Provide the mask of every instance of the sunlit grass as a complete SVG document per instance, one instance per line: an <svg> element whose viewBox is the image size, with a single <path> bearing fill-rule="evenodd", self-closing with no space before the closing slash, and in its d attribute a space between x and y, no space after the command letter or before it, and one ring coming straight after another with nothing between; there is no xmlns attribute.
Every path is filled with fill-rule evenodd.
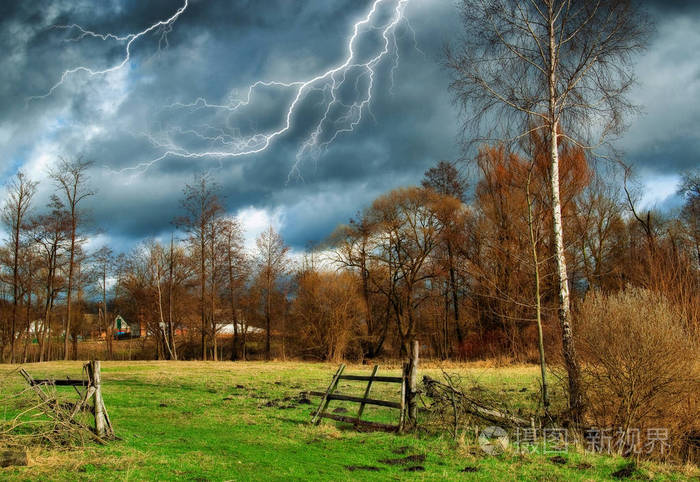
<svg viewBox="0 0 700 482"><path fill-rule="evenodd" d="M605 480L626 461L619 458L588 455L574 451L565 454L566 464L555 464L545 455L520 456L508 454L497 457L485 456L472 440L454 441L447 437L423 433L400 435L378 432L358 432L343 424L326 420L316 427L308 423L318 400L312 397L313 404L299 404L294 401L301 391L326 389L336 365L293 362L103 362L103 390L106 404L119 439L106 447L92 446L68 449L33 447L29 449L30 467L0 469L0 479L105 480L320 480L384 480L388 478L495 480L547 479L552 480ZM443 368L477 380L482 385L510 397L521 397L523 406L529 403L527 396L537 390L537 367L531 366L497 367L453 364ZM33 376L81 377L81 362L58 362L25 366ZM689 472L643 463L641 475L682 480ZM397 410L370 408L362 418L393 423L398 422ZM398 401L398 385L376 383L371 394L375 397ZM339 392L362 395L365 383L342 381ZM384 460L425 454L424 462L391 465ZM441 366L428 364L420 372L439 378ZM369 366L348 366L346 373L369 374ZM358 404L332 402L330 408L345 407L352 415ZM387 375L399 375L399 365L378 372ZM12 388L20 389L24 381L15 373ZM0 375L8 374L12 368L3 365ZM408 472L404 469L419 466L425 470Z"/></svg>

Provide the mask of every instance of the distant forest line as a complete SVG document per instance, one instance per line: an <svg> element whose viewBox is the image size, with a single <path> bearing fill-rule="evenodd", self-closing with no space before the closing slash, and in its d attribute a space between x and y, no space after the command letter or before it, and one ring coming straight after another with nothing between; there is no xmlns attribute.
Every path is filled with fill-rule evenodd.
<svg viewBox="0 0 700 482"><path fill-rule="evenodd" d="M502 145L484 145L470 165L479 172L475 186L470 186L456 163L441 162L426 172L420 186L407 186L383 194L324 241L293 260L283 238L271 227L258 237L254 251L245 251L240 221L224 212L219 188L211 177L200 175L182 191L182 216L173 221L178 228L171 241L145 240L129 252L115 255L108 245L89 252L85 247L94 233L83 209L86 197L99 196L86 177L91 164L82 160L63 160L51 175L57 188L47 207L33 205L36 183L20 172L10 182L1 217L9 234L0 252L2 266L0 320L3 361L15 362L78 358L79 340L94 340L85 347L92 356L126 358L125 342L115 342L117 315L140 331L141 340L129 342L129 357L168 359L234 359L284 357L331 360L406 356L411 339L420 339L426 357L461 360L500 357L518 361L537 361L537 308L538 302L547 352L556 359L560 350L557 320L557 289L552 247L547 157L542 142L529 160L509 151ZM635 287L657 292L682 312L686 325L696 332L700 314L700 176L688 172L679 188L685 202L679 212L641 211L626 171L618 178L593 170L583 150L565 143L560 155L560 183L568 274L574 312L590 291L611 295Z"/></svg>

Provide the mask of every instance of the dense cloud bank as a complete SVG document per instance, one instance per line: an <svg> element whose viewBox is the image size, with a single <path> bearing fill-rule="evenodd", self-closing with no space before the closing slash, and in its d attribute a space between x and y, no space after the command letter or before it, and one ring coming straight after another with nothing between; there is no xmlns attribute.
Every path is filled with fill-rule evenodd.
<svg viewBox="0 0 700 482"><path fill-rule="evenodd" d="M184 186L196 172L211 171L221 188L228 211L244 213L243 220L254 232L270 221L277 225L288 242L297 247L326 236L337 223L346 221L356 210L389 188L417 181L436 160L458 158L458 114L447 91L448 75L440 64L442 45L460 33L452 1L412 0L405 9L409 24L397 27L398 66L391 76L392 61L378 68L372 105L354 132L342 134L318 159L307 158L293 171L296 155L314 120L312 102L298 113L293 128L262 153L229 159L165 157L145 171L119 171L159 157L164 133L174 133L196 148L196 139L187 140L186 126L200 114L166 106L206 97L209 102L224 103L256 80L297 81L333 67L344 58L352 25L368 11L370 1L193 1L167 34L167 45L160 30L133 43L131 62L122 70L92 78L81 72L71 76L46 99L26 100L46 93L66 69L81 65L100 70L120 62L125 42L87 38L71 42L80 31L51 26L76 23L96 32L124 35L144 29L157 20L169 17L182 3L176 0L46 1L4 1L0 7L0 39L7 54L0 57L0 177L4 180L20 168L41 182L38 205L44 204L53 188L45 172L59 156L82 156L97 161L90 177L100 193L91 200L92 217L106 230L105 234L124 249L142 238L171 232ZM695 107L700 99L700 16L697 2L646 2L658 25L647 53L639 60L634 100L644 106L644 114L631 122L630 130L618 143L631 163L637 165L643 180L666 176L665 187L657 189L657 199L673 207L672 186L678 172L696 165L700 142L700 115ZM262 94L243 129L258 129L279 122L280 96Z"/></svg>

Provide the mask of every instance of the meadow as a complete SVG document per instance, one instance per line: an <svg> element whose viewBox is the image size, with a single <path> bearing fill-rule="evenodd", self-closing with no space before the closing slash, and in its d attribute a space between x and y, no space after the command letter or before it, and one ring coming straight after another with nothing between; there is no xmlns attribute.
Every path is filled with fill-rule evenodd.
<svg viewBox="0 0 700 482"><path fill-rule="evenodd" d="M29 446L29 466L0 468L0 479L9 480L351 480L614 480L622 476L659 480L683 480L699 476L696 469L643 462L625 473L628 461L619 457L590 454L576 447L557 455L538 453L523 455L511 450L497 456L486 455L470 437L455 441L449 435L420 430L415 433L400 434L372 431L359 431L346 424L325 419L318 427L309 423L319 398L305 399L299 392L325 389L337 366L329 364L292 362L102 362L103 396L118 438L104 447L91 443L75 447ZM522 365L497 368L483 364L446 366L447 371L469 377L525 406L537 390L537 366ZM47 376L81 378L81 362L53 362L23 365L36 378ZM5 379L4 390L22 390L24 382L12 366L0 366L0 376ZM366 419L395 423L397 411L367 408ZM395 386L375 384L372 396L399 400ZM341 392L362 395L363 383L340 383ZM342 413L358 409L356 405L333 402L329 409ZM419 373L440 377L440 367L430 365ZM399 366L380 368L380 375L399 375ZM345 373L368 373L369 366L349 366ZM14 416L13 407L3 407L3 418ZM69 396L71 387L59 388Z"/></svg>

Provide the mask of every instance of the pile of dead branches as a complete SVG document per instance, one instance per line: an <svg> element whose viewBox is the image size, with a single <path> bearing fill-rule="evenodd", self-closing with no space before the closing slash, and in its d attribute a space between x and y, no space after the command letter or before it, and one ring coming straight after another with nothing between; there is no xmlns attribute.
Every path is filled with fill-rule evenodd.
<svg viewBox="0 0 700 482"><path fill-rule="evenodd" d="M103 442L94 433L90 427L90 421L93 416L89 405L82 402L82 397L76 397L74 393L59 393L52 384L24 385L18 369L3 375L0 379L0 447L13 448L25 448L36 445L46 445L54 447L74 447L92 441Z"/></svg>
<svg viewBox="0 0 700 482"><path fill-rule="evenodd" d="M478 426L491 425L513 430L539 426L545 421L535 413L531 413L521 408L517 409L510 406L511 402L504 394L487 389L473 380L466 380L458 376L443 372L443 380L437 380L427 375L423 377L422 399L426 407L425 415L421 424L426 429L439 432L448 432L456 439L462 436L469 431L478 432Z"/></svg>

